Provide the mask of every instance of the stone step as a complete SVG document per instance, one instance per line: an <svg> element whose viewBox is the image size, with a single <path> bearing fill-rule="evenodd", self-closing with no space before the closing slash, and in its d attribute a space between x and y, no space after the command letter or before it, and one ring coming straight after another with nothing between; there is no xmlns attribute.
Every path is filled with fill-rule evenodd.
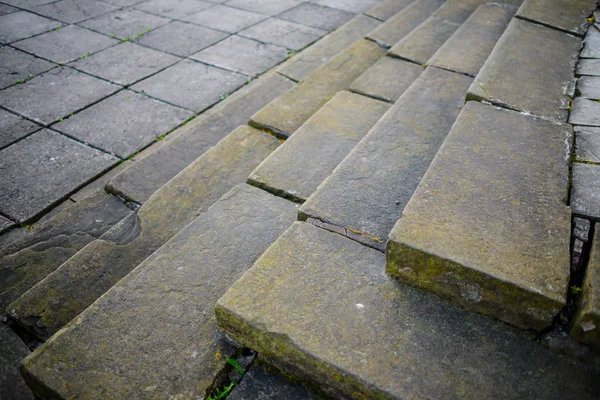
<svg viewBox="0 0 600 400"><path fill-rule="evenodd" d="M69 207L41 225L29 231L22 237L0 250L0 312L3 312L6 306L47 276L89 243L98 238L125 217L132 212L125 204L114 196L99 191Z"/></svg>
<svg viewBox="0 0 600 400"><path fill-rule="evenodd" d="M248 183L266 190L274 194L298 202L304 202L362 138L366 135L369 130L389 108L389 104L345 91L337 94L297 130L294 135L262 162L250 175Z"/></svg>
<svg viewBox="0 0 600 400"><path fill-rule="evenodd" d="M492 3L478 7L474 12L452 36L438 50L427 63L435 66L475 77L486 60L517 10L517 7L503 4Z"/></svg>
<svg viewBox="0 0 600 400"><path fill-rule="evenodd" d="M586 19L591 16L596 9L597 5L597 0L572 0L568 1L558 0L525 0L517 13L517 17L526 20L564 31L575 35L582 36L586 33L587 23Z"/></svg>
<svg viewBox="0 0 600 400"><path fill-rule="evenodd" d="M385 54L384 50L372 42L363 39L356 42L338 54L309 75L305 80L274 100L251 117L249 124L260 129L267 130L283 138L288 138L307 120L338 92L347 89L353 81Z"/></svg>
<svg viewBox="0 0 600 400"><path fill-rule="evenodd" d="M234 339L255 350L268 361L304 380L316 381L330 396L347 399L530 398L548 399L567 398L596 399L600 384L597 369L549 351L523 332L481 315L473 314L427 293L404 286L384 273L385 256L343 236L297 221L263 255L217 303L216 312L218 326Z"/></svg>
<svg viewBox="0 0 600 400"><path fill-rule="evenodd" d="M566 122L570 97L574 89L573 81L574 71L581 45L581 39L563 32L514 18L508 26L478 74L467 94L467 99L481 100L512 109L560 122Z"/></svg>
<svg viewBox="0 0 600 400"><path fill-rule="evenodd" d="M152 194L236 128L241 125L245 125L249 117L272 100L292 87L293 83L277 74L270 74L262 77L252 84L231 96L213 110L206 113L174 132L163 140L159 142L130 167L112 179L107 186L109 191L123 196L128 199L140 203L146 202Z"/></svg>
<svg viewBox="0 0 600 400"><path fill-rule="evenodd" d="M34 396L28 388L20 375L18 370L21 360L28 355L30 351L23 341L12 331L10 327L2 322L0 322L0 399L13 400L35 400Z"/></svg>
<svg viewBox="0 0 600 400"><path fill-rule="evenodd" d="M435 68L429 66L399 99L307 201L299 209L299 219L307 220L343 234L383 251L388 233L396 222L456 118L464 102L464 94L473 80L466 76Z"/></svg>
<svg viewBox="0 0 600 400"><path fill-rule="evenodd" d="M8 306L9 315L33 335L43 340L48 338L81 312L189 223L237 184L244 182L249 174L279 145L279 141L273 137L249 127L241 126L191 164L156 193L133 215L114 227L99 239L89 244L55 271Z"/></svg>
<svg viewBox="0 0 600 400"><path fill-rule="evenodd" d="M401 11L409 5L413 3L416 0L383 0L378 4L373 7L369 10L364 13L365 14L381 21L386 21Z"/></svg>
<svg viewBox="0 0 600 400"><path fill-rule="evenodd" d="M475 102L468 102L459 117L390 235L387 250L387 271L402 281L451 300L471 310L493 316L522 328L540 330L546 329L565 305L570 273L569 260L571 213L566 205L572 128L566 124L560 125L527 116L520 113Z"/></svg>

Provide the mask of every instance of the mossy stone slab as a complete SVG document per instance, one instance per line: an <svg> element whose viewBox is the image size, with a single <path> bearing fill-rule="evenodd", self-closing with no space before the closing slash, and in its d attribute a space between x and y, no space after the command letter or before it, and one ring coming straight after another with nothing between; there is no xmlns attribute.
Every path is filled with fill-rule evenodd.
<svg viewBox="0 0 600 400"><path fill-rule="evenodd" d="M582 36L585 34L587 26L587 18L591 16L596 9L597 5L597 0L572 0L568 1L558 0L525 0L517 12L517 17L539 23L545 25L577 35Z"/></svg>

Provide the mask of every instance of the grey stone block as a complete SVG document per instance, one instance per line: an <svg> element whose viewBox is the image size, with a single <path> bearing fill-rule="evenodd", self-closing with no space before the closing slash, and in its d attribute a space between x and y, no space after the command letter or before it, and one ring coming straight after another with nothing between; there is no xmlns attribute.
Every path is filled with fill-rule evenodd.
<svg viewBox="0 0 600 400"><path fill-rule="evenodd" d="M600 59L580 59L577 68L577 75L581 75L600 76Z"/></svg>
<svg viewBox="0 0 600 400"><path fill-rule="evenodd" d="M299 219L304 220L310 218L322 222L327 229L335 230L370 246L383 250L388 233L396 222L444 140L464 102L464 95L472 79L465 76L434 68L428 68L395 103L391 108L302 206L299 211Z"/></svg>
<svg viewBox="0 0 600 400"><path fill-rule="evenodd" d="M384 0L373 6L371 9L364 12L365 14L382 21L386 21L416 0Z"/></svg>
<svg viewBox="0 0 600 400"><path fill-rule="evenodd" d="M586 19L594 12L597 6L597 0L577 0L566 2L559 0L525 0L517 13L517 17L521 18L566 31L573 34L583 36L587 27L587 23Z"/></svg>
<svg viewBox="0 0 600 400"><path fill-rule="evenodd" d="M45 4L48 3L53 2L53 0L5 0L4 3L16 6L22 8L27 9L31 9L39 5Z"/></svg>
<svg viewBox="0 0 600 400"><path fill-rule="evenodd" d="M296 0L263 0L259 1L251 0L231 0L226 3L232 7L238 8L270 16L276 15L281 13L300 4L300 1Z"/></svg>
<svg viewBox="0 0 600 400"><path fill-rule="evenodd" d="M0 43L8 43L27 38L59 27L63 24L25 11L20 11L9 14L0 16Z"/></svg>
<svg viewBox="0 0 600 400"><path fill-rule="evenodd" d="M54 67L55 65L47 61L35 57L7 46L4 46L0 48L0 89L3 89L16 83L37 75L46 71Z"/></svg>
<svg viewBox="0 0 600 400"><path fill-rule="evenodd" d="M189 15L196 13L213 6L213 4L209 2L196 0L151 0L138 4L133 8L135 9L169 18L180 19Z"/></svg>
<svg viewBox="0 0 600 400"><path fill-rule="evenodd" d="M582 161L600 163L600 127L593 127L575 126L576 140L576 157L578 161Z"/></svg>
<svg viewBox="0 0 600 400"><path fill-rule="evenodd" d="M0 233L4 232L9 229L13 227L15 224L14 222L7 218L4 218L6 217L0 215ZM1 248L1 244L0 246Z"/></svg>
<svg viewBox="0 0 600 400"><path fill-rule="evenodd" d="M473 12L480 6L490 2L487 0L448 0L435 11L434 15L449 21L461 24L468 19ZM505 0L496 3L507 4L520 5L522 0Z"/></svg>
<svg viewBox="0 0 600 400"><path fill-rule="evenodd" d="M331 31L350 20L354 15L353 13L327 7L321 6L311 3L303 3L279 15L278 18L321 29Z"/></svg>
<svg viewBox="0 0 600 400"><path fill-rule="evenodd" d="M0 109L0 149L5 147L22 138L40 129L40 126L30 121L24 119L16 115Z"/></svg>
<svg viewBox="0 0 600 400"><path fill-rule="evenodd" d="M266 20L241 31L238 35L268 43L298 51L325 35L327 31L320 29L305 26L275 18L270 18Z"/></svg>
<svg viewBox="0 0 600 400"><path fill-rule="evenodd" d="M311 0L311 2L325 6L351 12L358 14L369 9L379 2L381 0Z"/></svg>
<svg viewBox="0 0 600 400"><path fill-rule="evenodd" d="M296 208L294 204L247 185L240 185L225 195L205 213L190 224L55 336L22 362L25 378L35 393L53 392L64 398L75 395L83 398L98 399L122 397L130 399L147 399L149 394L158 397L202 398L207 388L211 386L217 373L224 369L227 359L236 350L217 330L213 308L217 300L294 220ZM118 375L106 374L107 368L120 371Z"/></svg>
<svg viewBox="0 0 600 400"><path fill-rule="evenodd" d="M130 9L121 9L84 21L80 25L98 32L113 36L120 39L125 39L134 38L164 24L169 23L169 19Z"/></svg>
<svg viewBox="0 0 600 400"><path fill-rule="evenodd" d="M90 0L61 0L54 2L34 7L32 10L36 13L54 19L68 23L74 24L106 13L117 9L117 6L106 3L106 2Z"/></svg>
<svg viewBox="0 0 600 400"><path fill-rule="evenodd" d="M0 16L12 13L19 11L19 9L10 6L6 4L0 4Z"/></svg>
<svg viewBox="0 0 600 400"><path fill-rule="evenodd" d="M35 400L34 395L28 388L19 373L19 367L21 360L31 353L23 341L11 330L11 328L2 322L0 322L0 398L10 400Z"/></svg>
<svg viewBox="0 0 600 400"><path fill-rule="evenodd" d="M570 205L573 213L580 216L596 219L600 219L600 166L580 163L574 163L572 170L572 181L571 200Z"/></svg>
<svg viewBox="0 0 600 400"><path fill-rule="evenodd" d="M137 42L150 47L166 52L185 57L197 52L220 41L229 35L226 33L203 27L177 21L174 21L142 36Z"/></svg>
<svg viewBox="0 0 600 400"><path fill-rule="evenodd" d="M585 76L578 79L577 86L578 94L582 97L588 99L592 99L596 100L600 99L600 77L593 77Z"/></svg>
<svg viewBox="0 0 600 400"><path fill-rule="evenodd" d="M569 123L577 125L600 126L600 102L579 97L574 99L569 117Z"/></svg>
<svg viewBox="0 0 600 400"><path fill-rule="evenodd" d="M97 179L85 186L75 193L70 196L70 199L75 202L79 202L88 197L93 193L99 190L104 190L106 184L115 176L126 169L135 162L131 160L125 160L127 161L122 161L119 165L113 168L109 171Z"/></svg>
<svg viewBox="0 0 600 400"><path fill-rule="evenodd" d="M580 55L581 58L596 59L600 58L600 30L594 26L591 26L588 30L584 40L584 47Z"/></svg>
<svg viewBox="0 0 600 400"><path fill-rule="evenodd" d="M221 5L215 5L215 6L185 18L185 21L226 32L235 33L266 19L268 16Z"/></svg>

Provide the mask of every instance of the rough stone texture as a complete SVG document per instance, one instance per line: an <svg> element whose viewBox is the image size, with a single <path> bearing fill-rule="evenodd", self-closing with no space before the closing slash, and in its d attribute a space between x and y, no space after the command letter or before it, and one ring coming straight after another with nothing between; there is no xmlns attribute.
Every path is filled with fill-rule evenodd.
<svg viewBox="0 0 600 400"><path fill-rule="evenodd" d="M600 76L600 59L580 59L577 66L577 75L581 75Z"/></svg>
<svg viewBox="0 0 600 400"><path fill-rule="evenodd" d="M70 199L75 202L78 202L84 199L96 191L100 189L104 189L105 185L115 176L129 167L134 163L132 160L128 160L120 162L120 164L89 184L70 196Z"/></svg>
<svg viewBox="0 0 600 400"><path fill-rule="evenodd" d="M572 172L572 186L570 204L573 213L584 217L588 217L596 219L600 219L600 166L578 163L573 163Z"/></svg>
<svg viewBox="0 0 600 400"><path fill-rule="evenodd" d="M392 56L412 61L421 64L425 64L429 59L446 41L458 28L461 25L433 15L412 31L390 49L388 54Z"/></svg>
<svg viewBox="0 0 600 400"><path fill-rule="evenodd" d="M248 75L256 76L284 60L287 56L287 52L284 48L263 43L237 36L230 36L230 37L198 53L191 56L191 58L219 67Z"/></svg>
<svg viewBox="0 0 600 400"><path fill-rule="evenodd" d="M380 120L300 209L299 218L305 220L309 218L322 222L327 229L331 229L383 251L387 235L399 217L404 207L412 195L459 113L464 102L464 95L472 79L465 76L434 68L428 68Z"/></svg>
<svg viewBox="0 0 600 400"><path fill-rule="evenodd" d="M441 47L429 60L428 64L475 77L488 57L516 11L517 7L491 3L478 7L457 31Z"/></svg>
<svg viewBox="0 0 600 400"><path fill-rule="evenodd" d="M578 56L581 40L568 34L518 19L513 19L510 23L478 74L467 94L467 99L479 99L561 122L566 121L574 69Z"/></svg>
<svg viewBox="0 0 600 400"><path fill-rule="evenodd" d="M105 3L107 2L88 0L62 0L42 5L32 8L34 12L54 19L68 23L77 23L87 19L101 15L116 9L118 7Z"/></svg>
<svg viewBox="0 0 600 400"><path fill-rule="evenodd" d="M162 16L169 18L178 19L199 12L214 5L210 2L195 0L151 0L139 4L134 7L135 9Z"/></svg>
<svg viewBox="0 0 600 400"><path fill-rule="evenodd" d="M0 47L0 90L12 85L19 81L27 79L30 75L34 76L53 68L54 64L44 60L37 58L25 53L7 46Z"/></svg>
<svg viewBox="0 0 600 400"><path fill-rule="evenodd" d="M227 33L222 32L178 21L174 21L155 30L141 37L137 42L150 47L184 57L197 52L227 37ZM192 0L195 2L200 2L197 0Z"/></svg>
<svg viewBox="0 0 600 400"><path fill-rule="evenodd" d="M587 18L593 13L597 5L597 0L575 0L566 2L561 0L525 0L517 13L517 17L532 21L572 33L581 36L585 34L587 26Z"/></svg>
<svg viewBox="0 0 600 400"><path fill-rule="evenodd" d="M5 324L0 321L0 399L13 400L34 400L34 396L28 388L20 375L18 370L21 360L30 354L30 350L14 332Z"/></svg>
<svg viewBox="0 0 600 400"><path fill-rule="evenodd" d="M0 109L0 149L5 147L22 138L40 129L40 126L30 121L24 119L16 115Z"/></svg>
<svg viewBox="0 0 600 400"><path fill-rule="evenodd" d="M385 53L383 49L375 44L366 40L362 40L355 43L334 57L315 71L301 83L274 100L251 117L250 124L269 130L282 137L288 137L295 131L312 115L317 111L339 91L346 89L350 84Z"/></svg>
<svg viewBox="0 0 600 400"><path fill-rule="evenodd" d="M416 0L384 0L379 3L372 7L372 8L365 12L365 14L378 19L382 21L386 21L395 15L403 9L415 1Z"/></svg>
<svg viewBox="0 0 600 400"><path fill-rule="evenodd" d="M300 4L300 1L294 0L263 0L259 1L253 0L231 0L226 3L230 6L270 16L279 14Z"/></svg>
<svg viewBox="0 0 600 400"><path fill-rule="evenodd" d="M41 225L28 232L22 237L3 248L0 252L0 311L4 312L6 306L32 287L57 268L87 244L97 238L130 213L129 209L115 197L99 191L85 199L69 207Z"/></svg>
<svg viewBox="0 0 600 400"><path fill-rule="evenodd" d="M394 59L390 57L384 57L368 69L357 79L350 85L350 90L375 98L390 102L395 102L402 94L419 76L424 71L421 66L401 60Z"/></svg>
<svg viewBox="0 0 600 400"><path fill-rule="evenodd" d="M582 277L581 273L586 266L587 262L587 258L588 244L590 237L591 224L589 220L575 217L573 218L572 227L573 231L572 238L571 274L571 276L577 275Z"/></svg>
<svg viewBox="0 0 600 400"><path fill-rule="evenodd" d="M600 163L600 127L593 127L575 126L576 140L576 160L581 161Z"/></svg>
<svg viewBox="0 0 600 400"><path fill-rule="evenodd" d="M0 4L0 15L4 15L12 13L19 11L19 9L15 8L5 4Z"/></svg>
<svg viewBox="0 0 600 400"><path fill-rule="evenodd" d="M46 124L50 124L79 110L86 106L103 98L117 91L120 87L69 68L55 68L33 79L22 84L10 87L4 90L0 99L0 103L7 108L31 119Z"/></svg>
<svg viewBox="0 0 600 400"><path fill-rule="evenodd" d="M597 100L600 99L600 77L591 77L585 76L578 79L577 86L578 91L580 96L584 98Z"/></svg>
<svg viewBox="0 0 600 400"><path fill-rule="evenodd" d="M118 162L116 158L81 144L52 131L42 130L0 151L0 171L4 171L0 180L0 212L20 222L27 222L111 166Z"/></svg>
<svg viewBox="0 0 600 400"><path fill-rule="evenodd" d="M175 131L158 144L158 148L111 180L108 186L110 190L136 202L143 203L156 191L206 151L213 146L239 125L244 125L252 114L294 85L290 81L276 74L271 74L261 78L254 83L231 96L218 106Z"/></svg>
<svg viewBox="0 0 600 400"><path fill-rule="evenodd" d="M298 51L325 35L327 31L320 29L305 26L275 18L270 18L239 32L239 35L262 42L268 43Z"/></svg>
<svg viewBox="0 0 600 400"><path fill-rule="evenodd" d="M578 97L574 99L569 117L569 123L577 125L584 125L600 127L600 102L593 100L586 99Z"/></svg>
<svg viewBox="0 0 600 400"><path fill-rule="evenodd" d="M30 9L36 6L52 2L54 0L5 0L4 3L27 9Z"/></svg>
<svg viewBox="0 0 600 400"><path fill-rule="evenodd" d="M25 11L20 11L9 15L0 16L0 43L8 43L27 38L59 27L63 24Z"/></svg>
<svg viewBox="0 0 600 400"><path fill-rule="evenodd" d="M359 15L352 20L324 38L295 56L279 68L278 72L296 81L302 81L312 72L350 45L361 38L369 32L379 26L381 22L363 15Z"/></svg>
<svg viewBox="0 0 600 400"><path fill-rule="evenodd" d="M195 220L44 345L23 361L24 378L39 397L51 392L59 398L77 397L91 399L122 398L132 399L163 398L201 398L214 379L215 374L224 368L226 358L232 354L231 345L218 333L214 313L215 302L294 220L296 209L294 204L247 185L240 185L225 195L204 214Z"/></svg>
<svg viewBox="0 0 600 400"><path fill-rule="evenodd" d="M190 111L178 108L128 90L124 90L110 97L55 125L54 128L93 146L115 154L121 158L125 158L147 146L159 137L177 126L193 115ZM101 120L101 124L96 123Z"/></svg>
<svg viewBox="0 0 600 400"><path fill-rule="evenodd" d="M338 9L356 13L360 13L369 9L379 2L381 0L311 0L311 2L325 6Z"/></svg>
<svg viewBox="0 0 600 400"><path fill-rule="evenodd" d="M390 107L388 104L344 91L335 96L297 130L295 134L258 166L250 176L248 182L283 197L300 202L305 201L316 189L320 183L324 180Z"/></svg>
<svg viewBox="0 0 600 400"><path fill-rule="evenodd" d="M542 330L551 325L553 319L565 305L569 274L571 212L564 202L567 196L568 169L572 128L532 118L519 113L475 102L468 102L459 117L390 235L387 250L387 271L407 283L449 299L471 310L494 316L512 324L528 329Z"/></svg>
<svg viewBox="0 0 600 400"><path fill-rule="evenodd" d="M196 24L226 32L235 33L268 18L264 15L250 12L220 5L215 6L185 18L183 20Z"/></svg>
<svg viewBox="0 0 600 400"><path fill-rule="evenodd" d="M584 47L580 55L581 58L597 59L600 58L600 28L595 28L595 26L591 26L588 30L584 42Z"/></svg>
<svg viewBox="0 0 600 400"><path fill-rule="evenodd" d="M113 35L117 38L122 39L134 38L147 32L147 31L168 23L170 20L165 18L130 9L122 9L99 16L85 21L79 24L82 26L107 35Z"/></svg>
<svg viewBox="0 0 600 400"><path fill-rule="evenodd" d="M354 15L353 13L309 3L303 3L279 15L278 18L321 29L331 31L350 20Z"/></svg>
<svg viewBox="0 0 600 400"><path fill-rule="evenodd" d="M110 230L99 239L88 245L45 279L9 306L10 316L39 338L47 339L96 300L139 264L237 184L241 183L260 162L279 145L278 140L264 133L242 125L159 190L139 209L138 213Z"/></svg>
<svg viewBox="0 0 600 400"><path fill-rule="evenodd" d="M388 48L394 45L422 23L438 8L444 3L444 0L417 0L408 6L367 35L367 38L374 41L383 46Z"/></svg>
<svg viewBox="0 0 600 400"><path fill-rule="evenodd" d="M260 353L262 357L303 379L315 379L332 397L353 399L522 398L595 398L598 390L597 370L571 359L550 352L528 338L521 332L480 315L472 314L429 294L400 285L384 273L384 255L339 235L297 221L266 252L256 263L217 303L216 314L219 327L236 340Z"/></svg>
<svg viewBox="0 0 600 400"><path fill-rule="evenodd" d="M4 232L10 228L12 228L15 224L14 222L0 215L0 233L3 232Z"/></svg>

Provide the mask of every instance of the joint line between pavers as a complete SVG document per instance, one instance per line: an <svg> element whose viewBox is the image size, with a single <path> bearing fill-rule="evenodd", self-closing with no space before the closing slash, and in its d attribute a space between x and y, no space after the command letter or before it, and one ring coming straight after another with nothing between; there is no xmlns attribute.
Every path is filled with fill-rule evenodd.
<svg viewBox="0 0 600 400"><path fill-rule="evenodd" d="M369 248L376 250L380 252L385 253L385 243L382 243L383 248L375 246L369 242L363 241L358 240L358 237L365 237L370 240L369 237L356 233L352 228L347 228L325 221L319 217L304 214L303 216L298 215L298 221L303 222L309 223L314 226L321 229L337 234ZM312 221L319 221L318 225ZM352 235L348 232L355 233ZM341 232L343 229L343 233Z"/></svg>
<svg viewBox="0 0 600 400"><path fill-rule="evenodd" d="M279 71L276 71L277 74L287 79L296 84L297 84L301 81L298 81L287 75Z"/></svg>
<svg viewBox="0 0 600 400"><path fill-rule="evenodd" d="M284 190L280 189L270 186L266 183L260 182L251 178L248 178L246 183L260 189L265 191L271 194L289 201L299 204L303 204L306 200L298 197Z"/></svg>
<svg viewBox="0 0 600 400"><path fill-rule="evenodd" d="M431 67L447 71L453 73L457 74L471 78L475 78L475 76L467 73L454 70L450 69L451 68L435 65L431 64L427 64L427 67Z"/></svg>
<svg viewBox="0 0 600 400"><path fill-rule="evenodd" d="M355 94L372 99L378 101L384 102L390 104L394 104L394 100L385 99L376 95L370 94L360 91L356 89L349 88L348 91Z"/></svg>
<svg viewBox="0 0 600 400"><path fill-rule="evenodd" d="M421 63L419 62L406 57L404 57L395 53L388 52L386 55L391 58L396 59L402 60L408 62L418 65L424 68L428 65L425 63ZM451 71L449 72L453 72L455 71Z"/></svg>
<svg viewBox="0 0 600 400"><path fill-rule="evenodd" d="M542 26L546 28L552 29L569 35L579 37L581 38L585 36L584 34L578 34L570 31L566 29L554 26L551 25L540 21L533 20L524 16L518 15L516 15L515 18L537 25Z"/></svg>

